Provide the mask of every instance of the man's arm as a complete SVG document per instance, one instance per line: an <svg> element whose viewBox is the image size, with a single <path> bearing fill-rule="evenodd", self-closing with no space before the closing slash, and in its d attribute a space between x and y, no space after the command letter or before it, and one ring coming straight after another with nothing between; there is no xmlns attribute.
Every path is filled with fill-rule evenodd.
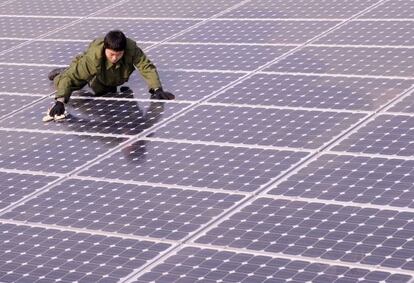
<svg viewBox="0 0 414 283"><path fill-rule="evenodd" d="M68 69L63 73L61 75L56 82L56 86L57 92L55 96L56 99L60 100L64 99L66 103L69 99L73 91L78 90L85 86L96 74L96 63L90 59L87 53L85 55L79 56L73 61Z"/></svg>
<svg viewBox="0 0 414 283"><path fill-rule="evenodd" d="M146 82L150 90L151 89L156 89L161 88L161 84L157 70L155 66L139 47L136 47L135 52L134 65L135 69L137 69Z"/></svg>
<svg viewBox="0 0 414 283"><path fill-rule="evenodd" d="M149 88L149 92L151 93L151 98L156 99L165 99L170 100L176 97L171 93L163 91L159 76L157 70L155 66L144 53L139 47L136 47L134 65L135 69L137 69L146 82Z"/></svg>

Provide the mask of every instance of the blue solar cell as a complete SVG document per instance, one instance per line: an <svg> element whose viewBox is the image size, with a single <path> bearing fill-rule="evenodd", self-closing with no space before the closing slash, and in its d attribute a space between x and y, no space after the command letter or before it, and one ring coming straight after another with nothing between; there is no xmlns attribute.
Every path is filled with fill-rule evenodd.
<svg viewBox="0 0 414 283"><path fill-rule="evenodd" d="M410 282L411 276L395 273L372 271L362 268L358 269L338 265L334 265L274 257L254 255L245 253L240 253L192 247L185 247L131 282L137 283L152 282L171 282L172 278L178 282L194 282L198 281L209 282L249 282L253 283L262 282L333 282L337 282L348 283L357 281L366 282L368 278L386 282L395 282L392 280L401 280L396 282ZM208 266L208 263L214 261L218 263L213 266ZM225 260L221 259L225 253Z"/></svg>
<svg viewBox="0 0 414 283"><path fill-rule="evenodd" d="M320 157L283 182L279 184L268 192L269 194L289 196L298 196L306 198L315 198L323 200L327 200L348 201L358 203L368 203L380 205L388 205L398 207L414 207L413 196L413 183L414 179L411 177L414 166L414 161L393 159L379 158L359 157L348 155L331 155L327 154Z"/></svg>
<svg viewBox="0 0 414 283"><path fill-rule="evenodd" d="M382 18L389 19L387 18L398 19L400 18L405 19L412 19L414 16L413 8L414 10L414 5L412 1L400 0L393 0L395 1L386 2L382 3L382 4L361 16L361 18Z"/></svg>
<svg viewBox="0 0 414 283"><path fill-rule="evenodd" d="M0 50L4 51L8 49L13 48L22 43L26 41L26 40L7 39L2 39L0 42Z"/></svg>
<svg viewBox="0 0 414 283"><path fill-rule="evenodd" d="M172 1L166 0L159 0L155 1L149 0L141 0L138 6L135 1L125 1L122 5L123 13L115 13L111 10L97 14L96 16L101 16L114 18L125 17L139 17L152 18L156 17L165 18L208 18L239 3L239 0L210 0L206 1L190 0L176 0Z"/></svg>
<svg viewBox="0 0 414 283"><path fill-rule="evenodd" d="M403 98L401 101L397 103L392 107L387 111L410 113L414 113L414 93L412 93Z"/></svg>
<svg viewBox="0 0 414 283"><path fill-rule="evenodd" d="M141 282L322 282L350 283L359 282L411 282L414 269L414 233L412 183L411 113L414 107L408 90L413 86L412 1L306 0L139 0L114 1L12 0L0 0L0 80L0 125L1 130L0 157L0 207L5 224L0 224L0 282L123 282L127 278ZM103 98L91 97L88 88L76 93L67 108L72 115L66 122L42 124L41 119L52 99L54 89L46 74L56 65L67 66L94 38L116 28L122 29L129 37L136 39L158 68L164 89L173 92L180 101L161 104L149 100L148 88L141 77L133 75L128 83L135 93L106 94ZM163 254L169 246L160 239L191 243ZM126 139L116 138L115 134L127 134L131 142L112 154L107 153ZM152 125L156 125L152 133L141 139L138 134ZM365 117L374 117L358 127L353 126ZM289 146L291 150L271 149L271 146ZM211 243L210 249L193 243ZM333 149L330 142L343 137ZM73 172L80 172L83 178L72 177ZM157 240L138 240L145 235Z"/></svg>
<svg viewBox="0 0 414 283"><path fill-rule="evenodd" d="M249 2L250 1L235 9L226 13L220 17L237 18L314 18L348 18L375 3L377 2L373 0L360 2L356 0L346 1L346 2L338 0L331 1L309 0L257 0Z"/></svg>
<svg viewBox="0 0 414 283"><path fill-rule="evenodd" d="M53 18L21 17L0 17L0 37L12 38L17 39L21 38L23 39L30 38L34 38L44 33L49 32L58 28L73 21L73 19L63 18ZM1 11L3 12L5 7L1 7ZM14 12L9 14L15 14Z"/></svg>
<svg viewBox="0 0 414 283"><path fill-rule="evenodd" d="M83 53L89 43L87 42L73 42L35 41L27 45L18 48L12 51L14 52L9 52L7 56L3 56L0 59L1 62L13 63L36 64L69 65L75 56ZM47 78L48 72L54 67L49 67L49 70L42 74L42 77ZM42 53L42 57L38 55Z"/></svg>
<svg viewBox="0 0 414 283"><path fill-rule="evenodd" d="M248 107L240 107L203 105L196 108L175 120L174 124L167 129L162 129L156 132L154 136L166 138L237 143L260 145L283 146L301 148L318 148L363 118L364 114L354 114L337 112L272 109L264 109Z"/></svg>
<svg viewBox="0 0 414 283"><path fill-rule="evenodd" d="M374 209L369 209L369 213L361 207L333 205L320 203L309 203L301 201L276 200L265 198L259 198L250 205L226 219L197 239L196 243L264 251L274 253L282 253L288 255L297 255L349 262L373 264L383 266L392 266L412 271L412 256L405 257L401 254L395 253L402 249L411 249L413 242L412 220L406 220L407 214L397 211ZM262 231L261 235L253 236L250 232L260 228L264 224L272 224L269 228ZM401 231L412 234L409 238L401 238L396 233L396 226ZM251 215L262 216L262 221L251 219ZM273 213L264 213L260 210L264 207L270 209ZM343 216L345 221L341 221L334 216ZM333 240L326 249L327 240ZM293 223L286 223L287 219L294 221ZM323 226L327 224L332 224L330 228ZM364 228L373 229L368 233ZM394 225L396 220L399 225ZM413 217L414 213L408 213Z"/></svg>
<svg viewBox="0 0 414 283"><path fill-rule="evenodd" d="M332 149L337 150L351 152L376 153L387 155L410 156L414 156L414 145L408 137L412 137L414 131L412 127L414 122L414 118L410 116L398 115L380 115L365 126L361 128Z"/></svg>
<svg viewBox="0 0 414 283"><path fill-rule="evenodd" d="M152 49L148 52L149 57L159 66L160 70L165 69L196 69L219 70L251 71L280 56L291 49L293 47L281 46L265 46L233 45L218 45L198 44L194 45L186 44L164 44Z"/></svg>
<svg viewBox="0 0 414 283"><path fill-rule="evenodd" d="M356 21L358 20L350 22L338 29L328 34L315 42L315 43L320 44L355 45L377 45L400 46L410 46L414 45L414 22L408 21Z"/></svg>
<svg viewBox="0 0 414 283"><path fill-rule="evenodd" d="M80 173L84 176L89 176L161 183L230 190L254 191L298 162L308 154L299 152L243 148L237 148L226 146L219 146L150 141L143 140L134 143Z"/></svg>
<svg viewBox="0 0 414 283"><path fill-rule="evenodd" d="M57 280L65 282L81 279L81 282L86 282L93 278L102 282L116 282L131 273L137 268L142 266L168 248L168 244L145 241L131 240L114 237L99 236L86 233L79 233L40 228L33 228L29 226L18 226L11 224L0 224L0 230L5 238L0 248L1 259L0 264L0 281L5 282L29 282L27 277L40 282L48 282ZM124 257L122 252L129 249L136 252L132 257Z"/></svg>
<svg viewBox="0 0 414 283"><path fill-rule="evenodd" d="M21 107L31 103L41 98L37 97L38 96L23 95L1 94L0 95L0 119L5 116L9 115L15 112L21 108Z"/></svg>
<svg viewBox="0 0 414 283"><path fill-rule="evenodd" d="M48 94L53 93L54 89L50 81L48 80L47 75L51 68L44 67L26 66L14 66L0 65L0 80L3 82L0 86L0 91L3 92L31 94ZM33 99L37 99L35 96Z"/></svg>
<svg viewBox="0 0 414 283"><path fill-rule="evenodd" d="M86 136L50 134L45 134L30 132L22 132L6 131L2 130L1 133L3 144L0 145L0 168L24 170L30 170L46 172L66 173L73 170L112 148L124 140L123 139L115 138Z"/></svg>
<svg viewBox="0 0 414 283"><path fill-rule="evenodd" d="M38 175L34 175L19 173L0 172L0 178L2 181L0 195L0 210L11 204L40 189L45 186L49 183L57 179L57 177Z"/></svg>
<svg viewBox="0 0 414 283"><path fill-rule="evenodd" d="M177 240L182 239L201 227L242 199L242 195L222 193L217 193L168 188L164 188L115 183L71 179L36 197L2 216L3 218L48 224L66 225L74 227L141 236L145 236Z"/></svg>
<svg viewBox="0 0 414 283"><path fill-rule="evenodd" d="M108 6L114 3L113 1L107 0L91 0L87 2L84 2L80 0L76 0L68 2L60 0L61 1L41 0L34 2L23 0L14 0L1 7L0 15L19 15L48 16L61 16L63 15L67 17L71 16L76 17L85 16L91 13ZM62 25L67 21L61 21ZM76 19L72 19L73 22Z"/></svg>
<svg viewBox="0 0 414 283"><path fill-rule="evenodd" d="M374 110L384 105L410 87L414 82L413 80L379 79L317 76L289 75L262 74L257 74L239 83L209 100L210 102L229 103L234 103L252 105L265 105L298 107L340 109L357 110Z"/></svg>
<svg viewBox="0 0 414 283"><path fill-rule="evenodd" d="M91 18L70 26L55 33L50 34L45 38L52 39L64 39L69 38L75 40L91 40L97 37L103 37L110 30L119 29L123 31L127 37L141 41L161 41L197 23L199 21L191 21L158 20L148 19L144 20L140 19L113 19L109 21L108 19L97 19Z"/></svg>
<svg viewBox="0 0 414 283"><path fill-rule="evenodd" d="M231 83L242 76L244 74L220 73L180 72L178 71L159 71L159 73L162 83L164 89L173 93L176 100L184 100L195 101L206 98L214 92ZM129 81L124 85L127 85L132 89L134 93L128 96L120 93L119 95L111 93L102 96L107 97L131 98L140 99L145 99L149 98L148 87L139 75L139 73L136 73L130 76ZM75 92L74 95L89 96L88 88L85 88L86 92Z"/></svg>
<svg viewBox="0 0 414 283"><path fill-rule="evenodd" d="M364 47L321 47L309 46L297 51L266 69L264 71L290 72L311 73L345 74L360 75L387 76L396 76L412 78L414 71L414 64L412 58L414 54L413 49L407 48L375 48L375 49Z"/></svg>
<svg viewBox="0 0 414 283"><path fill-rule="evenodd" d="M42 119L53 105L53 101L48 99L36 104L22 112L16 114L0 123L1 127L28 129L51 130L55 132L74 131L78 132L97 133L114 134L135 135L167 118L186 107L189 104L166 103L157 101L149 102L144 102L133 100L121 100L117 101L113 100L95 99L77 99L73 98L67 106L68 118L59 123L44 123Z"/></svg>
<svg viewBox="0 0 414 283"><path fill-rule="evenodd" d="M283 44L301 44L333 26L339 22L331 21L268 21L220 20L212 20L177 37L174 41L183 42L204 42L227 43Z"/></svg>

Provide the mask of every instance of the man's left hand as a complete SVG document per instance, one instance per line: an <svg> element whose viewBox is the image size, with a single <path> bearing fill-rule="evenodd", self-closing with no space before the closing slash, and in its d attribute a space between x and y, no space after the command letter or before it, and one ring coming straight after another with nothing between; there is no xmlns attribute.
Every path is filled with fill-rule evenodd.
<svg viewBox="0 0 414 283"><path fill-rule="evenodd" d="M150 91L151 95L151 99L167 100L171 100L175 99L175 97L172 93L168 92L166 92L161 88L159 88L154 91L152 88Z"/></svg>

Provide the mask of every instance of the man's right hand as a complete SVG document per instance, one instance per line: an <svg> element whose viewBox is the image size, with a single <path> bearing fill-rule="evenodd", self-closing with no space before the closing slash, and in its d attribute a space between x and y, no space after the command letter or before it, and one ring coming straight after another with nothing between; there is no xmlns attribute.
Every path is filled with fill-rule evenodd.
<svg viewBox="0 0 414 283"><path fill-rule="evenodd" d="M56 101L55 105L51 108L49 112L49 116L53 117L58 116L60 116L64 114L65 112L65 108L64 103L60 101Z"/></svg>

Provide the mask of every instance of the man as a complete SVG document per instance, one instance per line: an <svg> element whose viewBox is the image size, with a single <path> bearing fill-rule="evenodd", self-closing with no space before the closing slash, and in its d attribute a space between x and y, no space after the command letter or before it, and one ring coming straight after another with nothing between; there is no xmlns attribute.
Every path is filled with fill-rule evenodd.
<svg viewBox="0 0 414 283"><path fill-rule="evenodd" d="M55 104L49 111L43 121L56 120L64 117L65 109L65 103L68 102L73 91L79 90L87 84L90 86L96 95L100 95L111 92L116 92L117 87L128 81L130 75L136 69L138 70L148 85L152 99L175 99L174 95L163 90L161 84L156 68L134 41L128 38L119 30L116 30L108 32L105 37L94 40L83 54L76 57L67 69L61 68L52 70L49 74L49 79L54 81L57 92L55 98Z"/></svg>

